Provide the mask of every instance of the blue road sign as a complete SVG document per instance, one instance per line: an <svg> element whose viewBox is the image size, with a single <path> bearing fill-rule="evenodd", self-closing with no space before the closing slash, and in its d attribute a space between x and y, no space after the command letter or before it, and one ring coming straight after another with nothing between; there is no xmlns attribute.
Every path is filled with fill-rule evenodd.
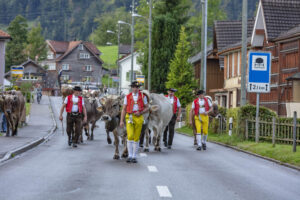
<svg viewBox="0 0 300 200"><path fill-rule="evenodd" d="M269 52L249 52L249 56L248 77L248 86L247 88L248 92L263 93L269 93L270 91L270 83L271 63L271 53Z"/></svg>

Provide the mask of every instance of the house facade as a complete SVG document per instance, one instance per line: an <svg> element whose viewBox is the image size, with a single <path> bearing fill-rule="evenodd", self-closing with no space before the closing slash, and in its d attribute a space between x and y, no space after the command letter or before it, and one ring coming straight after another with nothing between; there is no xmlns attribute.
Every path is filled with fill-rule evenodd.
<svg viewBox="0 0 300 200"><path fill-rule="evenodd" d="M49 74L50 79L48 82L52 81L53 86L48 89L54 88L52 89L55 90L59 87L57 78L60 71L61 73L61 83L76 85L95 85L100 86L102 81L102 77L104 73L103 62L100 58L101 53L96 47L96 46L89 42L79 41L59 41L47 40L48 47L48 51L47 60L43 61L42 64L43 66L47 66ZM56 78L57 82L52 80ZM49 83L49 87L51 84Z"/></svg>
<svg viewBox="0 0 300 200"><path fill-rule="evenodd" d="M117 62L119 62L120 70L120 76L121 90L123 94L128 94L130 90L130 86L129 86L131 82L130 83L131 77L130 79L131 73L131 58L132 58L131 54L128 55L123 57ZM136 75L140 75L142 74L141 70L141 66L137 61L137 59L139 55L137 52L134 52L133 63L133 72L134 70L133 80L136 80Z"/></svg>
<svg viewBox="0 0 300 200"><path fill-rule="evenodd" d="M10 35L1 30L0 31L0 85L1 87L4 83L5 64L5 43L11 39Z"/></svg>

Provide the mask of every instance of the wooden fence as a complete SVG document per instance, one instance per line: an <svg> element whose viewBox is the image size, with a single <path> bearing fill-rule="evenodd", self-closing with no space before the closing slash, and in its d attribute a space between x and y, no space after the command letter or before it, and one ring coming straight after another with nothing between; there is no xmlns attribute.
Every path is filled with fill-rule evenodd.
<svg viewBox="0 0 300 200"><path fill-rule="evenodd" d="M274 117L274 118L269 120L263 119L259 119L259 139L270 140L275 144L275 142L282 143L292 144L293 142L293 137L294 129L295 127L296 133L296 143L300 145L300 123L299 119L294 126L294 123L292 119L278 119ZM245 132L246 139L251 138L255 138L255 134L256 130L255 126L256 120L254 119L247 119L246 122L246 134Z"/></svg>

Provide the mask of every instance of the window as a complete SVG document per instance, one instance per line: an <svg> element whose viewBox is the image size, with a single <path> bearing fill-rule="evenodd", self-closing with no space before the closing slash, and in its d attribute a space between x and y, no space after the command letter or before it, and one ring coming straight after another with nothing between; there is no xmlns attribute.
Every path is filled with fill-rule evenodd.
<svg viewBox="0 0 300 200"><path fill-rule="evenodd" d="M84 50L83 45L84 44L79 44L79 48L78 46L79 50Z"/></svg>
<svg viewBox="0 0 300 200"><path fill-rule="evenodd" d="M240 60L240 52L238 52L238 57L237 64L238 62L237 67L237 74L239 77L240 73L240 63L241 65Z"/></svg>
<svg viewBox="0 0 300 200"><path fill-rule="evenodd" d="M92 66L90 65L86 65L85 67L85 71L92 71Z"/></svg>
<svg viewBox="0 0 300 200"><path fill-rule="evenodd" d="M55 63L49 63L49 67L48 70L55 70L56 68L56 67Z"/></svg>
<svg viewBox="0 0 300 200"><path fill-rule="evenodd" d="M69 75L62 75L62 80L67 81L69 80Z"/></svg>
<svg viewBox="0 0 300 200"><path fill-rule="evenodd" d="M86 82L91 82L92 77L90 76L86 76L85 79Z"/></svg>
<svg viewBox="0 0 300 200"><path fill-rule="evenodd" d="M48 52L47 59L54 59L54 55L53 52Z"/></svg>
<svg viewBox="0 0 300 200"><path fill-rule="evenodd" d="M90 54L88 53L80 53L79 58L82 59L89 59L90 58Z"/></svg>
<svg viewBox="0 0 300 200"><path fill-rule="evenodd" d="M63 64L62 66L62 70L69 70L69 64Z"/></svg>
<svg viewBox="0 0 300 200"><path fill-rule="evenodd" d="M234 77L235 73L234 75L235 69L235 53L232 53L232 64L231 68L232 66L231 77Z"/></svg>

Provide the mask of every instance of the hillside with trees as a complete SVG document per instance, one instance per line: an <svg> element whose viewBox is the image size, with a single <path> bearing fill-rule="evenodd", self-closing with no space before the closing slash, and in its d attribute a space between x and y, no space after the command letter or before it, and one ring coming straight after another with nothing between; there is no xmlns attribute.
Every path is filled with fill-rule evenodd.
<svg viewBox="0 0 300 200"><path fill-rule="evenodd" d="M92 32L102 25L102 21L100 19L110 16L116 16L114 12L120 12L120 8L124 10L129 15L130 5L133 0L88 0L90 1L82 0L49 0L45 1L41 0L0 0L0 28L7 29L9 24L17 15L21 15L26 18L29 23L29 26L36 26L39 22L43 30L42 33L45 38L59 40L71 40L78 39L85 40L89 38ZM221 0L221 10L225 12L228 19L241 19L242 1L240 0ZM191 7L190 16L198 16L201 10L200 5L200 0L192 0L193 4ZM249 1L249 17L253 17L258 0ZM142 0L138 0L138 5L144 1ZM157 0L153 2L158 2L163 0ZM103 23L107 23L106 19ZM123 20L127 19L125 16Z"/></svg>

